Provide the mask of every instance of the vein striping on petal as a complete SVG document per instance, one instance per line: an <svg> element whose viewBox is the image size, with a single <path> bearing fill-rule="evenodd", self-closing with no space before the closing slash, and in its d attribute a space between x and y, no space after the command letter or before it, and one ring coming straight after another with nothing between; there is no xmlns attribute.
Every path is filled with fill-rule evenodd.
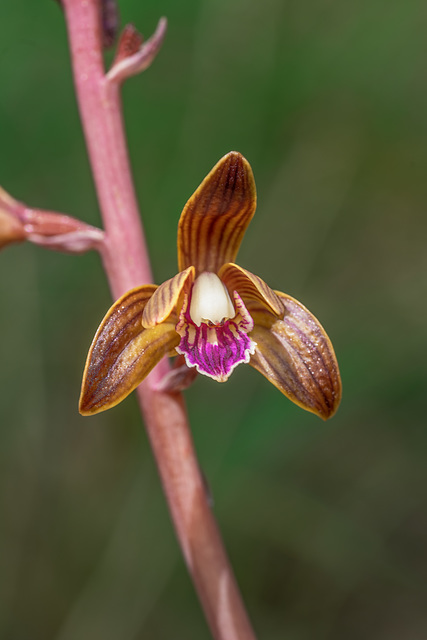
<svg viewBox="0 0 427 640"><path fill-rule="evenodd" d="M219 161L185 205L178 225L178 260L180 271L193 264L196 268L196 276L204 271L217 272L224 263L234 261L247 227L254 214L256 206L256 189L251 167L244 157L239 152L230 152Z"/></svg>
<svg viewBox="0 0 427 640"><path fill-rule="evenodd" d="M278 317L282 317L284 313L284 306L279 296L259 277L236 264L232 263L224 264L219 272L219 276L227 287L230 293L234 291L238 291L243 300L252 300L260 302Z"/></svg>
<svg viewBox="0 0 427 640"><path fill-rule="evenodd" d="M126 367L130 365L137 355L136 351L141 346L145 348L145 342L149 335L141 339L141 335L144 331L141 321L145 305L156 289L156 285L144 285L128 292L115 302L104 318L96 334L89 351L84 372L80 402L80 411L84 414L95 413L115 405L130 390L124 394L123 389L128 389L132 372L126 371ZM111 399L117 396L117 381L122 374L123 382L120 398L114 401ZM162 356L161 354L153 363L144 363L143 367L148 368L147 373ZM161 341L152 346L157 349L162 347ZM160 338L160 333L150 336L156 339ZM110 385L115 386L115 390L109 390ZM173 348L174 345L167 344L167 348ZM175 332L172 332L176 342Z"/></svg>
<svg viewBox="0 0 427 640"><path fill-rule="evenodd" d="M234 304L236 311L234 317L225 319L218 323L204 322L197 324L190 317L184 306L176 330L182 338L176 351L184 356L187 366L196 368L199 373L210 377L219 382L225 382L238 364L249 362L250 358L255 352L256 344L249 335L253 328L253 321L239 295L234 293Z"/></svg>
<svg viewBox="0 0 427 640"><path fill-rule="evenodd" d="M110 366L106 370L104 366L96 367L89 366L87 374L87 382L83 387L80 402L80 412L84 415L94 414L113 407L123 400L134 390L161 359L173 348L177 346L179 339L173 324L165 323L149 329L143 329L120 349L116 350L110 347L109 354Z"/></svg>
<svg viewBox="0 0 427 640"><path fill-rule="evenodd" d="M251 335L258 345L250 364L259 371L283 393L298 405L326 419L334 414L339 405L341 397L341 381L338 366L333 348L327 335L318 321L304 306L285 294L277 292L286 307L283 320L277 319L266 311L253 312L255 327Z"/></svg>
<svg viewBox="0 0 427 640"><path fill-rule="evenodd" d="M181 295L188 292L194 279L194 267L190 266L159 286L145 307L142 318L142 323L145 328L153 327L167 319L174 310L178 303Z"/></svg>

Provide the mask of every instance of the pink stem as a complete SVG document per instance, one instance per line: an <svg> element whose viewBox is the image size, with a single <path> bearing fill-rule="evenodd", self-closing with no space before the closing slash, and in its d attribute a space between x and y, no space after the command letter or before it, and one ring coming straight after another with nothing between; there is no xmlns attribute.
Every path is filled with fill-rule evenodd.
<svg viewBox="0 0 427 640"><path fill-rule="evenodd" d="M150 266L132 180L123 126L120 96L118 82L106 80L102 54L99 0L61 0L65 11L78 102L105 229L105 243L102 253L104 265L113 296L117 297L139 284L152 282ZM167 360L163 360L137 389L139 401L173 520L188 568L197 590L213 635L216 640L255 640L217 525L210 508L194 448L183 399L179 394L172 394L153 390L168 370Z"/></svg>

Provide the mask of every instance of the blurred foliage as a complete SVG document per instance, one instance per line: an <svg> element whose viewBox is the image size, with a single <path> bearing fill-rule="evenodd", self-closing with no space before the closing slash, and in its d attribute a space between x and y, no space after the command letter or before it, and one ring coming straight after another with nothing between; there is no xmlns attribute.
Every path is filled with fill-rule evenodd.
<svg viewBox="0 0 427 640"><path fill-rule="evenodd" d="M426 4L420 0L296 1L191 0L187 2L120 0L122 23L133 22L148 37L161 14L169 18L169 31L163 50L151 68L124 86L124 110L134 173L157 282L176 273L176 226L183 204L219 157L233 148L242 152L252 164L258 188L259 208L239 254L239 262L308 306L323 322L335 345L343 376L344 399L336 418L325 424L291 404L250 367L239 367L226 386L202 378L186 393L197 449L214 496L216 513L255 628L263 640L419 640L427 638L426 362L427 270L427 173ZM83 364L93 333L111 301L98 256L69 257L20 244L0 254L0 395L0 637L10 640L132 640L206 639L210 637L176 544L154 463L133 397L100 417L80 418L76 407ZM99 214L75 102L64 21L59 5L50 1L17 0L0 4L0 183L16 197L35 206L66 212L99 225Z"/></svg>

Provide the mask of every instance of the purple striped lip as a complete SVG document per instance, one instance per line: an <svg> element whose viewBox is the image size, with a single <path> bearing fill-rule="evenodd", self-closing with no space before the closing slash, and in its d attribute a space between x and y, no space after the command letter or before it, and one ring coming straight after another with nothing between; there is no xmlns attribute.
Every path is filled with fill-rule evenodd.
<svg viewBox="0 0 427 640"><path fill-rule="evenodd" d="M176 348L177 352L185 356L187 366L196 368L199 373L206 375L219 382L226 381L236 366L241 363L248 363L255 351L256 343L247 335L253 328L253 321L240 297L235 292L234 299L237 310L236 316L232 319L226 319L217 324L202 322L199 327L192 321L184 306L176 330L181 337L180 344Z"/></svg>

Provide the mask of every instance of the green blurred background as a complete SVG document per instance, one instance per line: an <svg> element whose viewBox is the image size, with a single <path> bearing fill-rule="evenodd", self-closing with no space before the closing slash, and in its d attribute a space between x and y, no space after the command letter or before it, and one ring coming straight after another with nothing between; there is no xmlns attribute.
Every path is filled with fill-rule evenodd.
<svg viewBox="0 0 427 640"><path fill-rule="evenodd" d="M427 636L427 454L426 404L427 228L427 5L421 0L293 0L192 0L188 2L120 0L122 22L133 22L148 37L162 14L170 19L167 40L153 67L124 86L124 109L134 174L157 283L176 272L176 225L185 201L217 160L230 149L240 150L252 163L258 188L259 208L239 254L239 263L303 302L324 324L335 345L343 376L343 403L337 415L328 424L294 406L250 367L239 367L226 386L200 378L186 394L197 450L214 496L215 511L254 625L262 640L424 640ZM0 637L9 640L206 640L210 637L178 549L134 396L100 417L82 418L76 413L82 368L93 333L112 300L96 253L71 257L20 244L0 254ZM74 96L63 16L58 5L50 0L16 0L0 3L0 184L16 197L34 206L65 212L101 224Z"/></svg>

